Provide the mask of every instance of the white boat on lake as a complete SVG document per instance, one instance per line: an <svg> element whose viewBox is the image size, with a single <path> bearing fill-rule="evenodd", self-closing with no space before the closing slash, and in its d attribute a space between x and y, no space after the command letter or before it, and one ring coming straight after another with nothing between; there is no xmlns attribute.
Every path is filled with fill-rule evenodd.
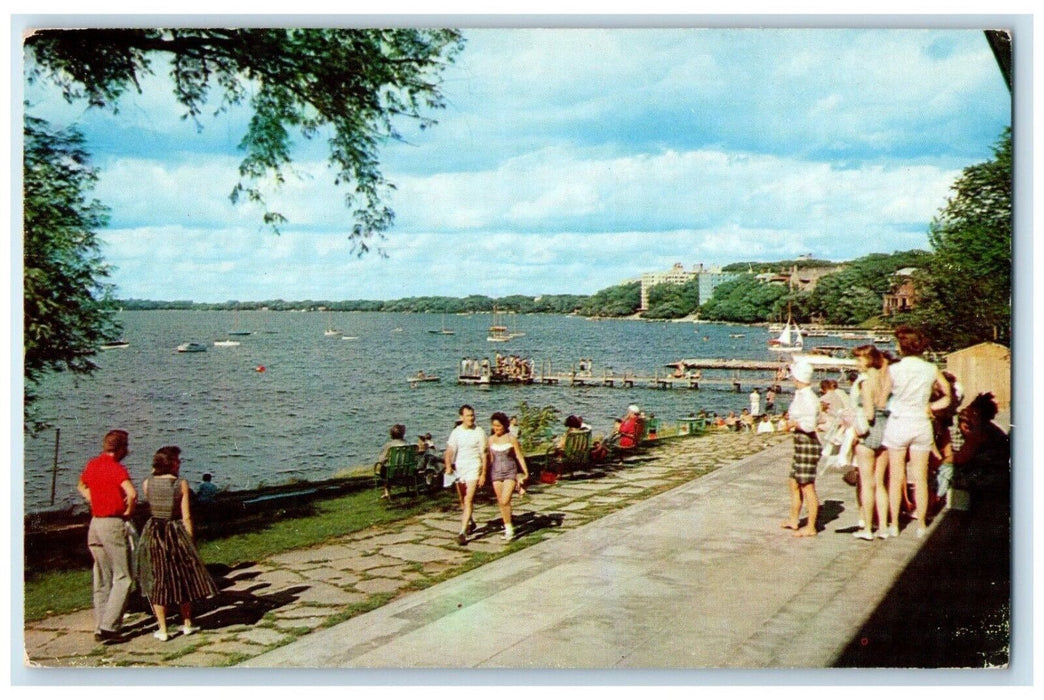
<svg viewBox="0 0 1044 700"><path fill-rule="evenodd" d="M788 313L788 319L779 336L768 341L768 349L773 351L784 352L799 352L803 350L803 336L800 328L792 319Z"/></svg>
<svg viewBox="0 0 1044 700"><path fill-rule="evenodd" d="M507 326L502 324L499 313L496 306L494 306L493 313L493 324L490 326L487 337L487 342L506 342L515 338L525 336L524 332L511 331Z"/></svg>
<svg viewBox="0 0 1044 700"><path fill-rule="evenodd" d="M194 342L187 342L181 344L176 348L176 352L181 353L192 353L205 352L207 348L202 344Z"/></svg>

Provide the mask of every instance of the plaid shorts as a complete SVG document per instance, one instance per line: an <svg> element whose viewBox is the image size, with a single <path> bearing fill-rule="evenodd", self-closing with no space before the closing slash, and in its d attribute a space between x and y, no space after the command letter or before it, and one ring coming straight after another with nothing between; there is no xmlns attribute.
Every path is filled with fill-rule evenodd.
<svg viewBox="0 0 1044 700"><path fill-rule="evenodd" d="M813 433L794 432L793 437L794 451L790 476L800 485L815 483L818 463L822 452L822 448L817 436Z"/></svg>

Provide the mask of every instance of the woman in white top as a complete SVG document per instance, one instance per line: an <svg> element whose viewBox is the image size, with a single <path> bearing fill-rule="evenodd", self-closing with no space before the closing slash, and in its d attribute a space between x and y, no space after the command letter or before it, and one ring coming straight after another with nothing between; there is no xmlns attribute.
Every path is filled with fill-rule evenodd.
<svg viewBox="0 0 1044 700"><path fill-rule="evenodd" d="M914 484L916 532L918 537L924 537L926 530L926 517L929 497L928 488L928 459L933 446L932 412L949 407L951 394L949 383L936 366L920 357L928 345L928 339L917 329L900 325L895 334L902 359L897 363L889 365L887 381L891 391L889 405L890 413L882 441L889 454L889 495L890 523L887 534L894 537L899 535L898 517L909 451L909 473ZM929 401L934 386L940 388L941 398L934 402Z"/></svg>

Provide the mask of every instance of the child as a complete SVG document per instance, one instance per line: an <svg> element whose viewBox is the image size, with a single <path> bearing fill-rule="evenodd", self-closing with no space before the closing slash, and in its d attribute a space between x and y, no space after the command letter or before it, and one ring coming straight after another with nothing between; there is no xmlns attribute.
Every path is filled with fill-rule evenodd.
<svg viewBox="0 0 1044 700"><path fill-rule="evenodd" d="M818 462L821 452L821 445L815 432L819 411L819 401L810 386L813 369L807 362L797 362L790 366L791 378L796 388L795 395L788 412L787 430L793 432L794 453L789 480L791 502L789 518L782 523L782 527L794 530L794 536L799 537L815 536L819 502L815 488L815 480ZM800 514L803 502L809 512L806 527L800 528Z"/></svg>

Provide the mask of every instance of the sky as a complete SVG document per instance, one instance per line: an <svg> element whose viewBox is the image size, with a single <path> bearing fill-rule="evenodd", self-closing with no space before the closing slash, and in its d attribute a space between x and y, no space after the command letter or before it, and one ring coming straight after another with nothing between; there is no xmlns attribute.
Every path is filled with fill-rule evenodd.
<svg viewBox="0 0 1044 700"><path fill-rule="evenodd" d="M290 219L279 236L262 227L259 210L228 200L236 180L246 111L202 119L202 130L185 120L162 70L123 100L117 114L65 103L53 87L26 88L30 114L83 129L101 177L94 194L112 209L109 226L99 233L119 298L223 301L383 299L430 295L588 294L679 262L685 265L784 260L807 254L834 261L929 246L928 229L964 167L986 160L1011 117L1010 95L982 31L966 29L832 29L618 28L466 28L466 47L442 75L447 108L429 113L439 124L423 132L400 121L407 142L389 142L382 150L382 172L397 188L388 201L397 218L380 245L386 255L354 255L347 233L352 223L320 143L299 141L294 173L271 203Z"/></svg>

